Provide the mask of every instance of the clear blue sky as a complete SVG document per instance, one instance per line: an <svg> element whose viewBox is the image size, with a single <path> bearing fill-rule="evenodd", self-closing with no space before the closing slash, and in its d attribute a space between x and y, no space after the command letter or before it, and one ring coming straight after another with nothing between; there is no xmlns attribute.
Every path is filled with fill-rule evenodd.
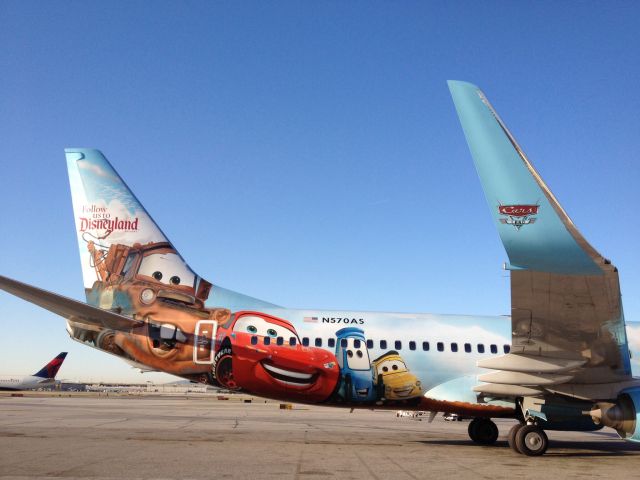
<svg viewBox="0 0 640 480"><path fill-rule="evenodd" d="M189 263L202 275L217 284L287 306L477 314L509 314L509 281L500 264L507 259L493 226L445 81L468 80L481 87L587 239L619 267L627 320L640 320L639 184L640 120L639 2L142 2L38 2L4 1L0 3L0 202L0 273L81 300L83 292L63 148L73 146L101 148ZM71 351L60 375L68 379L149 380L119 360L70 341L60 318L7 294L0 294L0 320L5 338L0 356L0 373L32 373L61 350Z"/></svg>

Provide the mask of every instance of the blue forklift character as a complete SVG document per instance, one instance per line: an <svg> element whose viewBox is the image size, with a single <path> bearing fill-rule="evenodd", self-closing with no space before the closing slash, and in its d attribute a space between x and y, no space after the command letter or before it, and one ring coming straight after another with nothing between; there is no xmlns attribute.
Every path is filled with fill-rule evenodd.
<svg viewBox="0 0 640 480"><path fill-rule="evenodd" d="M337 331L336 353L335 353L340 370L340 386L337 394L346 402L371 402L376 400L377 394L373 379L372 368L366 343L366 338L362 329L355 327L347 327Z"/></svg>

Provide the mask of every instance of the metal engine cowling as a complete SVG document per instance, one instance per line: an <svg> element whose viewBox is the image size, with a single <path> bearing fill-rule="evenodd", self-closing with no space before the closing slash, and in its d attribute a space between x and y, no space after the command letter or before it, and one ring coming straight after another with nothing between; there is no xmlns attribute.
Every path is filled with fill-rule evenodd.
<svg viewBox="0 0 640 480"><path fill-rule="evenodd" d="M634 388L623 391L618 397L615 403L605 402L598 403L590 413L593 421L616 430L620 437L626 440L640 443L640 388Z"/></svg>

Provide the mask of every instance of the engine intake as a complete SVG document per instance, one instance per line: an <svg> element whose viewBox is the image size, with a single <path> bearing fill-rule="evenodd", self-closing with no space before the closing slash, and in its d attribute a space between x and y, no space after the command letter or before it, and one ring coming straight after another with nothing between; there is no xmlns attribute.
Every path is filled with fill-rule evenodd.
<svg viewBox="0 0 640 480"><path fill-rule="evenodd" d="M640 388L633 388L622 392L618 397L615 403L605 402L598 403L595 408L589 412L594 422L615 429L622 439L634 442L640 442Z"/></svg>

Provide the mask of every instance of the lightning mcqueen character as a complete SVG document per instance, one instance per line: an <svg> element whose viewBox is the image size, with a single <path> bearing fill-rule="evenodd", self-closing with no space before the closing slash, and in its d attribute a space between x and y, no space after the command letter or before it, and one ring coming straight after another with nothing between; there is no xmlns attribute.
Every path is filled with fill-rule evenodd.
<svg viewBox="0 0 640 480"><path fill-rule="evenodd" d="M242 389L256 395L305 402L321 402L329 398L336 388L339 377L339 368L334 354L319 348L303 346L293 325L288 321L262 313L249 311L236 312L225 324L218 326L216 337L216 352L213 365L213 375L222 386L232 389Z"/></svg>

